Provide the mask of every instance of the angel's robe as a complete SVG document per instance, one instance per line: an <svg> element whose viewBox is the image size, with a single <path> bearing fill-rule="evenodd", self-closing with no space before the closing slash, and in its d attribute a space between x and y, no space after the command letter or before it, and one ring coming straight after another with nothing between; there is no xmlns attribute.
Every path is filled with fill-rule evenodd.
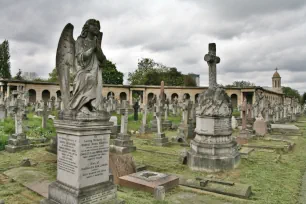
<svg viewBox="0 0 306 204"><path fill-rule="evenodd" d="M100 62L97 57L97 53L93 52L86 60L83 56L84 52L96 46L96 40L91 40L87 38L79 37L78 38L75 44L75 67L77 72L73 84L73 90L72 95L70 101L70 109L75 110L80 110L85 104L90 103L97 109L101 102L102 96L102 71L100 67ZM103 54L103 60L105 57ZM94 103L91 102L94 101Z"/></svg>

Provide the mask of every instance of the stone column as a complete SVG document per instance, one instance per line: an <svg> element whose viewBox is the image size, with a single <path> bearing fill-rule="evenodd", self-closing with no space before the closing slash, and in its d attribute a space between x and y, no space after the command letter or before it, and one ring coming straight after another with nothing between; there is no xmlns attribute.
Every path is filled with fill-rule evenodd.
<svg viewBox="0 0 306 204"><path fill-rule="evenodd" d="M48 106L46 101L44 101L44 103L42 104L44 104L42 116L42 127L44 130L47 126L48 114Z"/></svg>
<svg viewBox="0 0 306 204"><path fill-rule="evenodd" d="M7 90L6 97L8 98L10 95L10 87L11 86L7 85Z"/></svg>
<svg viewBox="0 0 306 204"><path fill-rule="evenodd" d="M203 59L208 63L210 75L209 82L210 86L205 92L202 100L200 100L197 109L197 120L195 132L196 136L190 143L191 150L187 154L187 162L190 169L199 171L214 172L229 170L237 167L240 161L240 155L237 147L237 143L233 140L231 123L232 111L230 102L230 98L226 93L224 89L216 84L216 79L215 75L216 71L216 64L220 62L220 58L216 56L216 46L215 43L209 44L209 53Z"/></svg>
<svg viewBox="0 0 306 204"><path fill-rule="evenodd" d="M139 129L140 134L145 134L149 132L149 128L147 124L147 105L144 105L142 112L142 123Z"/></svg>

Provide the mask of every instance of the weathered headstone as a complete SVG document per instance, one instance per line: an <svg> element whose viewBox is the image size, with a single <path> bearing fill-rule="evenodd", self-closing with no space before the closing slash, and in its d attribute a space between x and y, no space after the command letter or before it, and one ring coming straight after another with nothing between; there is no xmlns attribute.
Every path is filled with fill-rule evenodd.
<svg viewBox="0 0 306 204"><path fill-rule="evenodd" d="M232 137L232 129L231 125L232 107L229 96L228 96L223 88L217 85L216 78L216 64L220 63L220 58L216 56L216 45L212 42L209 46L209 53L205 55L204 59L207 63L209 67L209 87L200 97L197 109L197 121L195 130L196 134L195 138L190 143L191 150L188 153L187 162L190 169L200 171L215 172L233 169L238 166L240 159L240 155L238 151L237 144Z"/></svg>
<svg viewBox="0 0 306 204"><path fill-rule="evenodd" d="M234 130L238 128L238 123L235 117L236 116L232 116L231 123L232 121L232 129Z"/></svg>
<svg viewBox="0 0 306 204"><path fill-rule="evenodd" d="M185 98L182 104L182 111L183 109L182 117L182 121L178 128L178 134L177 138L183 138L181 139L186 140L189 138L193 138L194 134L194 129L192 121L190 121L190 115L192 107L193 106L191 101Z"/></svg>
<svg viewBox="0 0 306 204"><path fill-rule="evenodd" d="M257 135L262 136L266 135L268 131L267 124L261 115L258 116L260 117L257 117L254 123L253 128L256 134Z"/></svg>

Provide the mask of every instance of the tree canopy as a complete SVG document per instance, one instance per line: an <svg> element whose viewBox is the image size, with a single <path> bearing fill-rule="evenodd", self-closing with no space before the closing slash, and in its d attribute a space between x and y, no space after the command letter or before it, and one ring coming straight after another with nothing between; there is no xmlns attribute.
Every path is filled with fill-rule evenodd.
<svg viewBox="0 0 306 204"><path fill-rule="evenodd" d="M12 78L19 80L23 80L22 73L21 69L20 68L18 72L17 72L15 77Z"/></svg>
<svg viewBox="0 0 306 204"><path fill-rule="evenodd" d="M241 81L235 81L231 84L233 85L228 85L225 87L237 87L241 88L255 86L255 84L251 82L247 81L243 81L243 80Z"/></svg>
<svg viewBox="0 0 306 204"><path fill-rule="evenodd" d="M0 78L11 78L10 65L10 56L9 47L9 43L6 39L1 45L0 43Z"/></svg>
<svg viewBox="0 0 306 204"><path fill-rule="evenodd" d="M102 65L103 67L102 75L103 83L106 84L123 84L123 73L117 70L116 65L109 60L106 60L104 64ZM58 75L57 70L55 67L49 74L48 82L58 82Z"/></svg>
<svg viewBox="0 0 306 204"><path fill-rule="evenodd" d="M301 100L303 101L301 101L304 106L306 99L306 93L305 91L303 95L302 94L302 99Z"/></svg>
<svg viewBox="0 0 306 204"><path fill-rule="evenodd" d="M194 80L191 76L185 75L180 72L174 67L170 67L166 66L161 63L156 63L153 59L147 58L141 58L143 59L139 60L137 69L133 72L128 73L128 81L129 81L131 85L160 85L161 81L164 81L165 85L172 86L196 86L196 82Z"/></svg>
<svg viewBox="0 0 306 204"><path fill-rule="evenodd" d="M301 97L298 91L289 87L282 87L282 90L285 95L285 96L290 97L298 98L300 102L301 98Z"/></svg>

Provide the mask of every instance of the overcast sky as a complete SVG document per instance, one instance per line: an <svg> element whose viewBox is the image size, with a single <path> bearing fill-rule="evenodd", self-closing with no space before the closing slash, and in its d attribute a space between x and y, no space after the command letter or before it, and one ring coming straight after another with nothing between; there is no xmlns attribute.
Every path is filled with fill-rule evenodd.
<svg viewBox="0 0 306 204"><path fill-rule="evenodd" d="M46 78L55 66L55 55L60 34L65 25L69 22L74 25L74 38L80 35L81 29L87 19L94 18L100 21L103 38L103 50L108 59L116 63L118 70L124 73L126 78L128 72L134 71L137 67L138 59L147 57L171 67L175 67L183 73L193 73L199 74L202 87L208 85L207 66L203 59L208 50L208 43L215 42L217 46L217 55L222 59L218 67L218 83L225 85L237 80L245 80L253 82L260 86L271 86L271 78L277 66L282 79L282 85L298 89L301 93L306 91L306 0L179 0L124 0L118 1L110 0L82 1L18 0L0 0L0 42L7 38L10 42L11 62L11 69L14 76L19 68L24 72L35 72L39 75Z"/></svg>

